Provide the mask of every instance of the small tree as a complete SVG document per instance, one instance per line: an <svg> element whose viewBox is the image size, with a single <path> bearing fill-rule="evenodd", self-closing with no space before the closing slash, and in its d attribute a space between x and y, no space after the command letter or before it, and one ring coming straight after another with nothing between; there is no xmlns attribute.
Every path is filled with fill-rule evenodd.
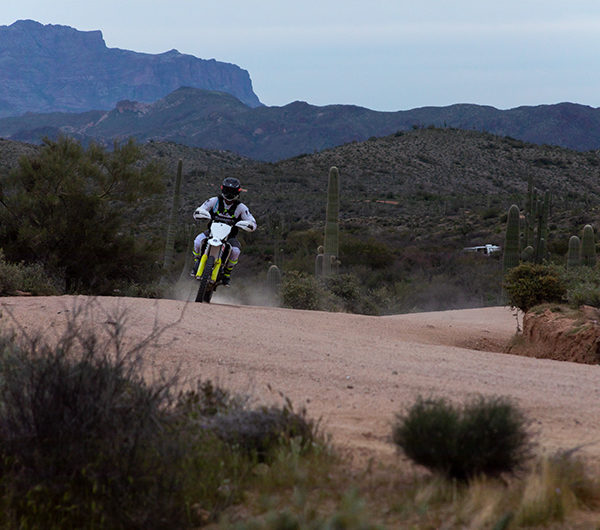
<svg viewBox="0 0 600 530"><path fill-rule="evenodd" d="M4 248L7 259L14 262L41 263L52 274L63 279L66 291L83 289L98 292L109 291L116 281L138 281L149 263L149 245L140 243L144 239L133 237L133 226L126 228L127 221L131 222L131 205L144 197L162 190L162 173L158 166L151 164L143 165L141 152L132 140L122 145L116 145L111 153L96 144L85 149L75 140L64 137L55 142L47 139L38 155L23 158L5 183L3 201L0 207L0 245Z"/></svg>
<svg viewBox="0 0 600 530"><path fill-rule="evenodd" d="M561 302L566 295L566 289L560 277L553 267L544 265L529 263L523 263L512 269L506 274L504 281L504 287L508 295L508 303L524 312L526 312L536 305L546 302Z"/></svg>

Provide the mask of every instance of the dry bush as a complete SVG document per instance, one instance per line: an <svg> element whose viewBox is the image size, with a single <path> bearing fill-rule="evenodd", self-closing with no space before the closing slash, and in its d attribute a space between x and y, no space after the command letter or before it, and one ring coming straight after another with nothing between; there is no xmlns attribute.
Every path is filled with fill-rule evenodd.
<svg viewBox="0 0 600 530"><path fill-rule="evenodd" d="M393 441L414 462L447 477L464 481L481 475L495 476L520 470L530 455L531 445L526 428L527 422L524 416L508 399L500 397L478 397L460 407L455 406L444 399L418 399L405 415L397 415L393 431Z"/></svg>
<svg viewBox="0 0 600 530"><path fill-rule="evenodd" d="M226 507L240 500L252 468L259 457L267 461L271 450L290 448L291 440L303 439L302 448L310 450L314 432L313 425L304 415L294 413L289 402L281 409L246 409L249 402L207 382L197 384L200 395L191 392L175 393L180 388L176 377L157 376L149 382L145 363L150 347L164 330L157 327L142 341L130 345L125 337L124 314L109 318L104 328L97 330L87 324L83 313L90 308L75 308L61 335L51 341L41 336L0 335L0 527L89 528L186 528L216 518Z"/></svg>

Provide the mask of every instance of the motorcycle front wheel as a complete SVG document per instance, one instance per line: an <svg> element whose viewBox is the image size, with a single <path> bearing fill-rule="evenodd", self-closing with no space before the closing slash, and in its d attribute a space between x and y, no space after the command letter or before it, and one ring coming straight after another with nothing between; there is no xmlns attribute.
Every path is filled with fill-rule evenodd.
<svg viewBox="0 0 600 530"><path fill-rule="evenodd" d="M209 256L206 261L205 266L200 279L200 283L198 291L195 302L202 302L204 301L208 303L210 302L212 295L212 287L209 286L214 266L215 259L214 256Z"/></svg>

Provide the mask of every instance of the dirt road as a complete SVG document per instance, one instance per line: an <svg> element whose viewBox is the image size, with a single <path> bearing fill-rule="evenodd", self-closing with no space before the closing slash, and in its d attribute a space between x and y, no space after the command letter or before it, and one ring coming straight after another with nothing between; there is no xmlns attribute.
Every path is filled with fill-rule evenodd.
<svg viewBox="0 0 600 530"><path fill-rule="evenodd" d="M581 452L596 463L600 462L600 367L571 363L522 357L500 353L515 331L517 322L508 308L489 308L378 317L213 303L209 305L166 300L98 298L93 301L95 325L102 326L119 311L127 310L127 337L135 341L147 336L155 325L170 325L148 352L149 362L153 367L170 370L179 367L189 382L209 378L228 388L250 393L264 403L280 399L280 393L288 397L296 408L306 406L309 416L321 419L323 429L332 435L333 443L356 460L397 458L389 439L395 414L412 404L417 396L442 396L458 401L474 394L511 396L532 420L541 451L552 451L587 444ZM1 325L8 326L18 322L26 332L57 332L76 306L89 302L85 297L13 297L0 299Z"/></svg>

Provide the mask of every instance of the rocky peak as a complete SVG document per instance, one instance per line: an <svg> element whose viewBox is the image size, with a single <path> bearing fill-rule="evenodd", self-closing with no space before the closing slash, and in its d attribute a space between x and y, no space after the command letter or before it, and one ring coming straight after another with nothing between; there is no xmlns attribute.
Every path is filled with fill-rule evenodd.
<svg viewBox="0 0 600 530"><path fill-rule="evenodd" d="M0 55L7 55L20 52L37 54L40 50L51 49L55 51L68 49L70 52L75 47L79 53L83 50L90 51L102 51L106 46L101 30L90 31L79 31L68 26L58 25L44 25L32 20L20 20L9 26L0 26Z"/></svg>
<svg viewBox="0 0 600 530"><path fill-rule="evenodd" d="M29 112L79 112L114 108L118 101L131 100L147 103L154 102L182 86L226 92L253 108L262 105L253 91L248 72L233 64L196 58L173 49L161 54L149 54L107 47L100 31L82 31L63 25L44 25L32 20L20 20L8 26L0 26L0 117L13 116Z"/></svg>

